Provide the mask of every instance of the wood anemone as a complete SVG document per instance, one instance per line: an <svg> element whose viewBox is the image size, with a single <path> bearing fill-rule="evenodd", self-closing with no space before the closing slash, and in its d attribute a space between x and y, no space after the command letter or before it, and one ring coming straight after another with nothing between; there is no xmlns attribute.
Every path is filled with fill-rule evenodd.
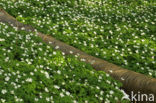
<svg viewBox="0 0 156 103"><path fill-rule="evenodd" d="M138 93L138 92L146 94L154 94L155 96L155 101L156 99L156 78L149 77L139 73L125 69L113 64L106 61L89 55L75 48L60 41L55 39L56 38L50 37L52 36L45 35L39 32L37 32L37 35L42 38L43 41L49 44L54 48L57 46L59 46L58 50L62 51L63 52L67 55L70 54L75 55L79 55L80 60L81 59L84 59L86 63L87 63L91 64L94 69L103 71L110 74L113 78L123 83L123 87L122 88L129 94L130 94L132 90L134 93ZM28 25L23 24L19 22L13 17L7 13L7 12L2 9L0 9L0 22L7 23L18 28L20 31L20 29L25 28L24 30L29 31L34 31L36 30L32 27ZM72 50L72 54L71 52Z"/></svg>

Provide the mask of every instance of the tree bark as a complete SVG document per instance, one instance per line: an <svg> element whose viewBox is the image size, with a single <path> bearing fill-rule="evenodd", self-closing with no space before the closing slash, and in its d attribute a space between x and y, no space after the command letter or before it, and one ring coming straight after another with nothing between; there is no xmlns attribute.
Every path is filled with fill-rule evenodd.
<svg viewBox="0 0 156 103"><path fill-rule="evenodd" d="M58 50L62 51L63 52L67 55L79 55L79 58L85 60L85 62L91 64L94 69L98 70L103 71L109 74L115 79L123 83L123 87L122 88L129 94L131 94L132 90L135 94L136 93L140 92L141 95L141 93L148 94L154 94L155 96L155 102L156 100L156 78L148 77L148 76L125 69L113 64L106 61L89 55L75 48L60 41L55 39L56 38L50 37L52 36L45 35L39 32L37 32L37 35L42 38L43 41L49 44L54 48L57 46L59 46ZM23 28L25 28L26 31L34 31L36 30L32 27L28 25L25 25L19 22L13 17L8 14L8 13L1 9L0 10L0 22L7 23L8 23L13 26L17 27L19 30ZM71 52L72 50L72 54Z"/></svg>

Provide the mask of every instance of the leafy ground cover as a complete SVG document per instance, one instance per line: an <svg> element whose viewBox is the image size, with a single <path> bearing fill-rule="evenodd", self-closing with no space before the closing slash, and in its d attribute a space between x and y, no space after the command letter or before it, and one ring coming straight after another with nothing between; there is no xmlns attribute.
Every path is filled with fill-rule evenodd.
<svg viewBox="0 0 156 103"><path fill-rule="evenodd" d="M131 70L155 77L156 77L156 25L156 4L155 0L136 0L138 1L130 0L123 0L113 1L111 0L103 1L103 6L101 5L100 0L95 1L87 0L79 2L79 3L73 0L64 1L60 0L53 0L55 1L47 0L10 0L1 0L0 6L3 8L20 21L26 24L29 24L36 28L39 31L51 35L56 38L60 40L78 48L87 53L92 55L103 59L123 67Z"/></svg>
<svg viewBox="0 0 156 103"><path fill-rule="evenodd" d="M99 71L95 71L90 65L83 62L78 61L76 57L70 56L64 56L64 53L59 51L53 50L50 46L43 43L41 39L31 32L27 32L23 30L19 31L15 27L11 27L3 23L0 23L0 102L3 103L103 103L114 103L118 101L128 103L124 100L121 100L125 93L119 89L121 87L121 83L113 79L107 74L103 72Z"/></svg>

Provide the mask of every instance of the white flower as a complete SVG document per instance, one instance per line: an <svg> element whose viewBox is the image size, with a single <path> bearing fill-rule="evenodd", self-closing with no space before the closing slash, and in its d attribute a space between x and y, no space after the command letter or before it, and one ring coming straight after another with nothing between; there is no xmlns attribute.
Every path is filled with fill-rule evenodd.
<svg viewBox="0 0 156 103"><path fill-rule="evenodd" d="M66 94L67 95L69 96L70 94L71 93L67 91Z"/></svg>
<svg viewBox="0 0 156 103"><path fill-rule="evenodd" d="M108 71L111 73L114 71L110 70Z"/></svg>
<svg viewBox="0 0 156 103"><path fill-rule="evenodd" d="M5 99L1 99L2 103L5 103L6 100Z"/></svg>
<svg viewBox="0 0 156 103"><path fill-rule="evenodd" d="M8 62L9 58L10 57L6 57L5 60L5 62Z"/></svg>
<svg viewBox="0 0 156 103"><path fill-rule="evenodd" d="M0 37L0 42L3 41L5 41L5 39L1 39Z"/></svg>
<svg viewBox="0 0 156 103"><path fill-rule="evenodd" d="M59 70L56 72L59 74L61 74L61 71Z"/></svg>
<svg viewBox="0 0 156 103"><path fill-rule="evenodd" d="M6 89L2 89L1 93L4 94L8 93L7 92L7 90Z"/></svg>
<svg viewBox="0 0 156 103"><path fill-rule="evenodd" d="M59 49L59 46L56 46L55 49Z"/></svg>
<svg viewBox="0 0 156 103"><path fill-rule="evenodd" d="M96 87L97 89L101 89L97 86Z"/></svg>
<svg viewBox="0 0 156 103"><path fill-rule="evenodd" d="M32 82L32 78L28 78L27 77L26 82Z"/></svg>
<svg viewBox="0 0 156 103"><path fill-rule="evenodd" d="M114 94L114 91L111 90L110 93L111 95Z"/></svg>
<svg viewBox="0 0 156 103"><path fill-rule="evenodd" d="M45 87L45 92L49 92L50 91L46 88Z"/></svg>
<svg viewBox="0 0 156 103"><path fill-rule="evenodd" d="M5 81L9 81L9 79L11 78L7 77L6 76Z"/></svg>
<svg viewBox="0 0 156 103"><path fill-rule="evenodd" d="M56 85L54 85L54 88L59 89L60 87Z"/></svg>
<svg viewBox="0 0 156 103"><path fill-rule="evenodd" d="M75 101L74 99L73 103L77 103L76 99Z"/></svg>
<svg viewBox="0 0 156 103"><path fill-rule="evenodd" d="M72 53L73 55L73 51L69 51L71 55Z"/></svg>
<svg viewBox="0 0 156 103"><path fill-rule="evenodd" d="M104 91L100 91L100 95L103 95Z"/></svg>
<svg viewBox="0 0 156 103"><path fill-rule="evenodd" d="M86 99L85 103L89 103L88 102Z"/></svg>
<svg viewBox="0 0 156 103"><path fill-rule="evenodd" d="M151 71L150 73L149 71L149 75L152 75Z"/></svg>
<svg viewBox="0 0 156 103"><path fill-rule="evenodd" d="M29 74L33 76L35 74L33 72L29 72L31 73Z"/></svg>
<svg viewBox="0 0 156 103"><path fill-rule="evenodd" d="M62 82L62 85L65 85L65 82Z"/></svg>
<svg viewBox="0 0 156 103"><path fill-rule="evenodd" d="M108 77L111 75L107 74L105 75Z"/></svg>
<svg viewBox="0 0 156 103"><path fill-rule="evenodd" d="M108 80L105 81L109 84L112 83Z"/></svg>
<svg viewBox="0 0 156 103"><path fill-rule="evenodd" d="M38 101L38 98L35 98L35 101Z"/></svg>
<svg viewBox="0 0 156 103"><path fill-rule="evenodd" d="M45 75L48 80L50 77L48 73L49 72L44 72Z"/></svg>
<svg viewBox="0 0 156 103"><path fill-rule="evenodd" d="M50 101L50 98L46 97L46 101Z"/></svg>
<svg viewBox="0 0 156 103"><path fill-rule="evenodd" d="M62 55L65 55L64 51L63 53L62 51Z"/></svg>
<svg viewBox="0 0 156 103"><path fill-rule="evenodd" d="M122 76L121 79L122 80L124 81L125 80Z"/></svg>
<svg viewBox="0 0 156 103"><path fill-rule="evenodd" d="M20 66L19 65L17 62L16 66Z"/></svg>
<svg viewBox="0 0 156 103"><path fill-rule="evenodd" d="M61 95L59 96L64 97L64 94L62 93L59 94Z"/></svg>
<svg viewBox="0 0 156 103"><path fill-rule="evenodd" d="M14 93L13 89L12 91L10 91L11 94L15 94Z"/></svg>
<svg viewBox="0 0 156 103"><path fill-rule="evenodd" d="M54 50L53 54L56 55L56 52Z"/></svg>
<svg viewBox="0 0 156 103"><path fill-rule="evenodd" d="M40 51L42 51L42 48L39 48Z"/></svg>
<svg viewBox="0 0 156 103"><path fill-rule="evenodd" d="M100 100L103 100L102 96L101 98L100 96Z"/></svg>

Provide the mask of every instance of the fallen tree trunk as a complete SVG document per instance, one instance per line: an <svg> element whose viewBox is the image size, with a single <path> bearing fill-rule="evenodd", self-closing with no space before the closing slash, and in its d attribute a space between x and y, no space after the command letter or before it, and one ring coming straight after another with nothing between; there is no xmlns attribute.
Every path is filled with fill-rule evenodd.
<svg viewBox="0 0 156 103"><path fill-rule="evenodd" d="M156 99L156 79L154 78L149 77L142 74L138 73L125 69L113 64L106 61L89 55L77 49L62 42L50 36L42 34L43 33L37 32L37 35L43 39L43 41L49 44L54 48L57 46L59 46L58 50L60 50L66 54L79 55L79 58L92 65L94 69L103 71L110 74L114 79L118 80L123 83L123 89L129 94L133 91L134 93L138 93L139 92L145 94L154 94ZM1 9L0 10L0 22L7 23L14 26L18 28L19 30L24 28L24 30L29 31L35 31L35 29L28 25L25 25L19 22L13 17L8 14L8 13Z"/></svg>

